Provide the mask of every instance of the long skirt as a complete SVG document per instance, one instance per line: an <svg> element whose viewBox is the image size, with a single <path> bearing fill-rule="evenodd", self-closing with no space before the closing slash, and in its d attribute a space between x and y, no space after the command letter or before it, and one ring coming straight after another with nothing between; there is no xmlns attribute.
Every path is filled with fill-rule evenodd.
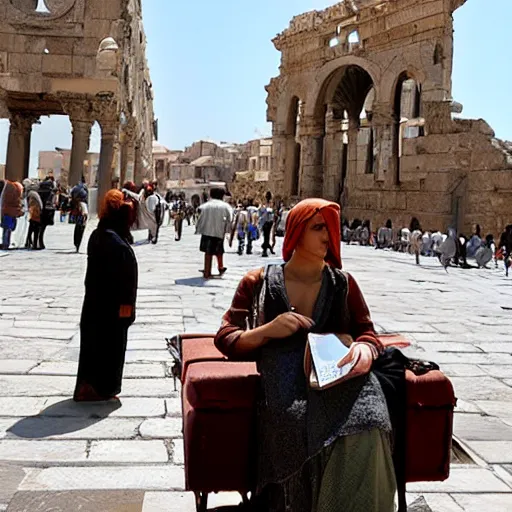
<svg viewBox="0 0 512 512"><path fill-rule="evenodd" d="M109 326L108 330L97 322L97 327L81 326L80 352L76 391L84 384L89 384L100 397L111 398L120 393L126 352L128 328L125 322L119 321Z"/></svg>
<svg viewBox="0 0 512 512"><path fill-rule="evenodd" d="M292 489L288 484L267 486L263 496L257 499L256 509L259 512L394 512L397 508L397 487L389 436L377 429L354 435L341 437L312 460L304 469L303 482L308 482L308 489ZM293 496L292 503L286 503L286 495ZM304 500L298 499L302 495Z"/></svg>

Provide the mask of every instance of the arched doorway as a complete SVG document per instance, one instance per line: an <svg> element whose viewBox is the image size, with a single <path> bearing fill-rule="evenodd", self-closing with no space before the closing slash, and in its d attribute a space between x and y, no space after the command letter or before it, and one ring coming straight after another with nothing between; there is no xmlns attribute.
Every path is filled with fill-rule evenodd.
<svg viewBox="0 0 512 512"><path fill-rule="evenodd" d="M347 190L350 179L355 179L355 174L373 174L376 163L375 136L373 129L372 115L375 92L373 79L365 69L357 65L349 65L337 70L328 78L316 109L317 117L322 119L325 129L325 135L323 147L323 164L319 178L323 180L323 195L327 198L346 203Z"/></svg>

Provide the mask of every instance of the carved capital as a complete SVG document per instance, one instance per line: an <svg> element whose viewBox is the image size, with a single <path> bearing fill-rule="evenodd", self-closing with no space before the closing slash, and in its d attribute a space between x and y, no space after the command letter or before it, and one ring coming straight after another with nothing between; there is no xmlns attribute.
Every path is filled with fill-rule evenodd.
<svg viewBox="0 0 512 512"><path fill-rule="evenodd" d="M113 94L109 94L104 96L98 96L92 101L92 105L95 118L98 122L109 120L116 120L116 122L119 122L119 109L118 103L116 99Z"/></svg>
<svg viewBox="0 0 512 512"><path fill-rule="evenodd" d="M92 124L94 121L94 115L92 106L91 101L81 99L69 98L62 98L60 101L64 111L68 114L72 123L75 121L85 122L89 122Z"/></svg>
<svg viewBox="0 0 512 512"><path fill-rule="evenodd" d="M114 138L118 136L120 121L119 117L118 102L112 97L107 97L105 98L98 98L93 101L93 109L94 117L101 126L102 134L102 139L107 138Z"/></svg>
<svg viewBox="0 0 512 512"><path fill-rule="evenodd" d="M30 113L10 112L10 131L14 134L24 135L28 135L32 129L33 124L39 122L39 116Z"/></svg>

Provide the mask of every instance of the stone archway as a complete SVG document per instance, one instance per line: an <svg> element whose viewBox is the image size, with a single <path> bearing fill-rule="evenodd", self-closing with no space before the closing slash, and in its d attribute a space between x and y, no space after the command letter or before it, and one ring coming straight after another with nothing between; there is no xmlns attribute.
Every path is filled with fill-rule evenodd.
<svg viewBox="0 0 512 512"><path fill-rule="evenodd" d="M372 116L365 114L362 128L360 116L367 101L370 91L372 91L371 109L378 93L378 86L369 72L359 65L350 63L333 70L331 65L326 68L330 72L318 89L318 94L311 103L306 103L305 115L300 119L299 134L302 151L300 196L320 196L337 201L346 200L348 185L360 172L367 173L369 155L374 158ZM342 59L347 63L354 60L365 62L353 57L349 59ZM371 153L367 147L372 144ZM373 172L373 162L371 168Z"/></svg>
<svg viewBox="0 0 512 512"><path fill-rule="evenodd" d="M314 84L308 91L308 95L306 99L306 105L305 116L314 117L316 112L318 113L319 104L325 97L331 97L346 68L353 66L360 68L366 72L370 77L375 87L376 91L375 101L380 103L381 99L380 79L381 81L381 70L378 65L363 58L352 55L348 55L330 61L323 65L316 74Z"/></svg>

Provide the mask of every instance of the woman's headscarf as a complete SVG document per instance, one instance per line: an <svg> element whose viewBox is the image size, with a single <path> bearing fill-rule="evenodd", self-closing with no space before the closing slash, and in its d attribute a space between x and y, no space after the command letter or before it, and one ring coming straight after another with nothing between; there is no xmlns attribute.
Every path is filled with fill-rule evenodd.
<svg viewBox="0 0 512 512"><path fill-rule="evenodd" d="M286 231L283 249L283 257L285 261L289 261L292 257L293 253L299 242L308 222L319 212L324 217L329 235L329 249L325 259L328 264L336 268L342 268L341 256L340 207L338 204L321 199L315 198L303 200L290 210L286 224Z"/></svg>
<svg viewBox="0 0 512 512"><path fill-rule="evenodd" d="M101 226L107 229L111 229L115 231L121 236L125 238L129 235L129 229L133 219L133 213L134 211L132 203L126 199L124 193L117 189L111 189L106 194L101 205L99 216Z"/></svg>

